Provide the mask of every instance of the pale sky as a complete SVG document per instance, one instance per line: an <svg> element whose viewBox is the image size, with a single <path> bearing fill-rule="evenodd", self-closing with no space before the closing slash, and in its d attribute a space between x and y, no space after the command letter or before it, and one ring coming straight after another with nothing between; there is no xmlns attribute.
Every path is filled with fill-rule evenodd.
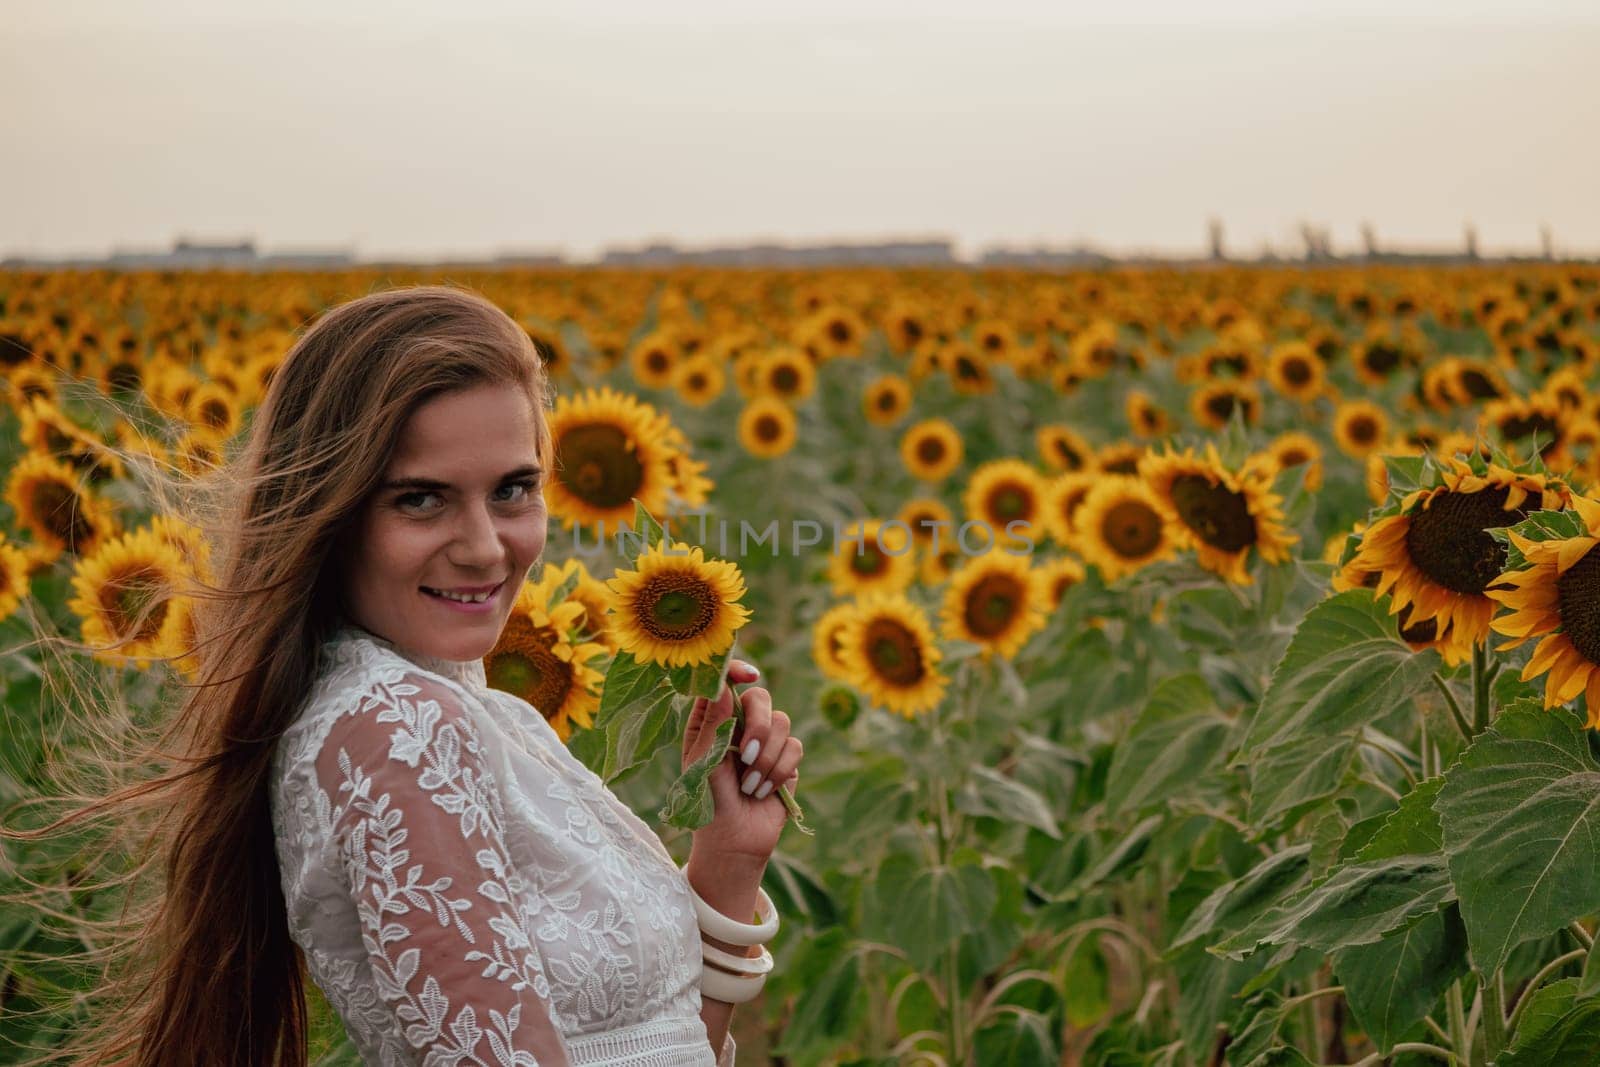
<svg viewBox="0 0 1600 1067"><path fill-rule="evenodd" d="M1298 220L1330 226L1337 248L1356 248L1363 220L1388 244L1457 245L1470 218L1485 250L1534 249L1546 223L1561 250L1600 254L1600 6L1592 0L1176 0L1086 4L1008 0L764 3L759 0L459 0L438 6L384 0L0 0L0 254L100 254L114 247L166 247L180 234L213 241L253 236L261 250L345 246L363 258L550 250L584 259L611 245L951 237L964 255L992 246L1088 241L1115 251L1200 249L1208 216L1224 220L1230 250L1251 254L1265 241L1298 253Z"/></svg>

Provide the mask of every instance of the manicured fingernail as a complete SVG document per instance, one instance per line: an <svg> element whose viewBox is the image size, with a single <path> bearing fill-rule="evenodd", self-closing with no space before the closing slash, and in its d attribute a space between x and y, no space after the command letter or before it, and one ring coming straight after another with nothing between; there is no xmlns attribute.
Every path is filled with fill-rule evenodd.
<svg viewBox="0 0 1600 1067"><path fill-rule="evenodd" d="M761 775L759 771L752 769L745 778L741 786L741 792L747 795L751 794L761 780Z"/></svg>
<svg viewBox="0 0 1600 1067"><path fill-rule="evenodd" d="M747 765L753 762L757 757L760 751L760 742L756 739L751 739L746 744L741 753L741 761Z"/></svg>
<svg viewBox="0 0 1600 1067"><path fill-rule="evenodd" d="M764 799L772 791L773 783L769 780L762 784L755 794L756 799Z"/></svg>

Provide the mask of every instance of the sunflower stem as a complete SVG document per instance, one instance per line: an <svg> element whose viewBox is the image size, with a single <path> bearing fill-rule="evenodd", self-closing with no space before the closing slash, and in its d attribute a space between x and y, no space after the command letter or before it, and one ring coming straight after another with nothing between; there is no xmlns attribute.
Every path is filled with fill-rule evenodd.
<svg viewBox="0 0 1600 1067"><path fill-rule="evenodd" d="M1493 676L1488 670L1488 656L1486 643L1474 644L1472 666L1473 694L1473 717L1474 737L1488 728L1492 712L1492 705L1490 685Z"/></svg>
<svg viewBox="0 0 1600 1067"><path fill-rule="evenodd" d="M1450 1042L1455 1055L1455 1062L1459 1065L1467 1064L1470 1053L1470 1036L1466 1023L1462 985L1459 979L1451 985L1446 996L1447 1021L1450 1033Z"/></svg>
<svg viewBox="0 0 1600 1067"><path fill-rule="evenodd" d="M1443 696L1459 731L1464 740L1471 742L1473 734L1458 702L1446 683L1439 674L1435 673L1430 678Z"/></svg>
<svg viewBox="0 0 1600 1067"><path fill-rule="evenodd" d="M1483 1012L1485 1060L1493 1064L1505 1046L1506 1034L1506 1021L1504 1009L1503 971L1497 970L1493 975L1487 976L1482 986L1484 995Z"/></svg>

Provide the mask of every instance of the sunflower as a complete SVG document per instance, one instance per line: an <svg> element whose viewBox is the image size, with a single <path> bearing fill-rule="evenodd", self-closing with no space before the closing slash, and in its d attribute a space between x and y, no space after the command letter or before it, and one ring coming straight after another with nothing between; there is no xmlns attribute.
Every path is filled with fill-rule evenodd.
<svg viewBox="0 0 1600 1067"><path fill-rule="evenodd" d="M1400 504L1398 512L1377 519L1365 530L1353 559L1362 570L1382 572L1375 593L1391 596L1391 615L1413 606L1413 621L1436 620L1441 632L1450 628L1458 639L1473 645L1485 642L1496 605L1484 592L1499 577L1506 560L1506 548L1485 531L1518 523L1532 510L1561 508L1571 494L1563 484L1547 475L1523 473L1475 458L1470 462L1450 458L1433 480L1436 484L1410 492Z"/></svg>
<svg viewBox="0 0 1600 1067"><path fill-rule="evenodd" d="M7 370L4 386L16 406L21 407L37 400L53 403L58 399L58 375L52 368L40 362L31 361Z"/></svg>
<svg viewBox="0 0 1600 1067"><path fill-rule="evenodd" d="M1125 475L1112 475L1097 479L1074 516L1075 546L1088 562L1097 565L1106 582L1112 582L1149 564L1170 557L1178 547L1169 525L1164 521L1159 502L1153 490L1142 479Z"/></svg>
<svg viewBox="0 0 1600 1067"><path fill-rule="evenodd" d="M632 397L604 388L558 399L548 423L556 457L554 475L547 483L546 497L550 513L570 526L610 521L618 527L633 520L635 498L652 514L662 513L673 479L665 437L669 422L652 407Z"/></svg>
<svg viewBox="0 0 1600 1067"><path fill-rule="evenodd" d="M115 532L116 524L109 506L84 486L77 472L60 460L30 451L14 466L7 484L6 499L14 510L18 526L28 531L38 547L52 558L65 551L82 555L93 551L104 540Z"/></svg>
<svg viewBox="0 0 1600 1067"><path fill-rule="evenodd" d="M1095 451L1083 437L1067 427L1059 424L1048 424L1038 428L1035 437L1036 446L1041 458L1047 466L1054 470L1070 472L1093 470L1095 466Z"/></svg>
<svg viewBox="0 0 1600 1067"><path fill-rule="evenodd" d="M898 353L904 354L914 348L932 332L927 311L921 307L903 299L892 303L885 317L884 331L892 349Z"/></svg>
<svg viewBox="0 0 1600 1067"><path fill-rule="evenodd" d="M992 392L995 386L990 359L979 349L961 339L954 339L947 344L941 362L950 375L952 387L956 393L968 396L980 395Z"/></svg>
<svg viewBox="0 0 1600 1067"><path fill-rule="evenodd" d="M863 409L865 416L870 423L880 426L892 426L903 418L909 410L912 402L912 388L905 378L898 375L888 374L879 377L869 384L863 394Z"/></svg>
<svg viewBox="0 0 1600 1067"><path fill-rule="evenodd" d="M1273 349L1268 359L1267 380L1284 397L1303 402L1309 402L1321 394L1326 377L1323 361L1319 359L1309 343L1302 341L1291 341L1279 345Z"/></svg>
<svg viewBox="0 0 1600 1067"><path fill-rule="evenodd" d="M1547 467L1563 467L1567 458L1565 448L1565 430L1568 419L1567 411L1556 398L1539 394L1526 397L1508 397L1492 401L1484 406L1480 430L1492 429L1501 441L1525 454L1537 455Z"/></svg>
<svg viewBox="0 0 1600 1067"><path fill-rule="evenodd" d="M559 564L545 564L538 580L532 584L534 595L541 595L547 610L553 610L561 604L577 604L581 610L573 624L580 641L598 644L608 652L615 652L615 642L609 628L610 593L605 584L591 575L582 561L574 557ZM567 592L563 598L552 601L556 593L566 586Z"/></svg>
<svg viewBox="0 0 1600 1067"><path fill-rule="evenodd" d="M860 597L878 591L897 593L903 591L915 578L914 547L908 527L896 521L867 520L854 524L849 531L851 535L840 540L829 559L828 578L835 595Z"/></svg>
<svg viewBox="0 0 1600 1067"><path fill-rule="evenodd" d="M191 477L203 477L213 472L223 464L224 456L219 443L207 433L185 432L172 446L172 454L179 469Z"/></svg>
<svg viewBox="0 0 1600 1067"><path fill-rule="evenodd" d="M1137 389L1129 389L1124 397L1124 413L1133 433L1142 438L1161 438L1171 432L1172 420L1166 410L1159 406L1149 394Z"/></svg>
<svg viewBox="0 0 1600 1067"><path fill-rule="evenodd" d="M792 403L809 397L814 391L816 383L815 364L801 351L788 347L780 347L764 356L758 365L758 388L763 392Z"/></svg>
<svg viewBox="0 0 1600 1067"><path fill-rule="evenodd" d="M1196 456L1192 449L1148 457L1141 465L1141 473L1155 493L1160 508L1181 546L1195 548L1200 565L1236 584L1247 585L1253 581L1247 569L1247 558L1252 547L1269 563L1280 563L1288 559L1288 547L1299 538L1284 531L1280 497L1270 491L1270 477L1255 467L1233 473L1223 465L1213 444L1207 446L1205 457Z"/></svg>
<svg viewBox="0 0 1600 1067"><path fill-rule="evenodd" d="M684 401L696 407L704 407L716 399L724 390L727 378L726 373L718 361L706 354L697 354L678 364L673 376L673 386Z"/></svg>
<svg viewBox="0 0 1600 1067"><path fill-rule="evenodd" d="M216 381L208 381L201 384L191 393L187 401L185 414L194 430L206 434L219 441L227 440L238 431L241 421L237 393Z"/></svg>
<svg viewBox="0 0 1600 1067"><path fill-rule="evenodd" d="M1415 352L1396 340L1378 333L1353 347L1351 357L1355 373L1358 379L1371 388L1380 388L1397 372L1415 361Z"/></svg>
<svg viewBox="0 0 1600 1067"><path fill-rule="evenodd" d="M1354 400L1340 403L1335 414L1333 433L1340 450L1354 458L1364 458L1372 454L1381 447L1388 435L1388 417L1380 407L1368 400Z"/></svg>
<svg viewBox="0 0 1600 1067"><path fill-rule="evenodd" d="M1471 659L1472 643L1459 638L1452 627L1447 624L1441 625L1437 619L1412 620L1415 605L1407 605L1398 613L1397 624L1399 635L1415 652L1430 650L1437 651L1448 665L1455 666ZM1354 558L1334 573L1330 587L1335 593L1357 588L1375 589L1381 578L1381 572L1364 569ZM1347 535L1340 533L1335 535L1340 550L1333 552L1331 561L1337 563ZM1359 524L1356 532L1362 532Z"/></svg>
<svg viewBox="0 0 1600 1067"><path fill-rule="evenodd" d="M919 555L918 580L924 587L935 588L947 582L964 558L958 539L952 538L939 544L936 549L931 543L922 547Z"/></svg>
<svg viewBox="0 0 1600 1067"><path fill-rule="evenodd" d="M658 329L640 339L629 353L629 366L635 380L642 388L663 389L671 385L680 355L677 343L666 331Z"/></svg>
<svg viewBox="0 0 1600 1067"><path fill-rule="evenodd" d="M1097 470L1114 474L1133 475L1137 474L1139 464L1148 451L1144 444L1136 442L1115 442L1103 446L1097 453L1095 466Z"/></svg>
<svg viewBox="0 0 1600 1067"><path fill-rule="evenodd" d="M576 642L569 637L583 615L583 606L569 601L548 609L546 592L530 583L524 585L496 644L483 661L487 683L492 687L516 695L537 710L565 743L571 735L573 723L585 727L592 725L591 713L598 708L604 678L589 662L606 651L600 644Z"/></svg>
<svg viewBox="0 0 1600 1067"><path fill-rule="evenodd" d="M1044 513L1047 529L1058 544L1069 547L1075 544L1077 535L1076 516L1089 491L1099 480L1094 474L1086 472L1071 472L1058 475L1047 487Z"/></svg>
<svg viewBox="0 0 1600 1067"><path fill-rule="evenodd" d="M1451 357L1441 362L1441 366L1448 368L1452 395L1458 404L1467 405L1509 396L1512 391L1499 368L1485 360L1461 357Z"/></svg>
<svg viewBox="0 0 1600 1067"><path fill-rule="evenodd" d="M941 632L946 638L979 644L985 659L996 654L1010 660L1045 620L1043 607L1046 597L1040 574L1031 568L1026 557L1003 552L991 552L963 563L952 576L946 589L941 611Z"/></svg>
<svg viewBox="0 0 1600 1067"><path fill-rule="evenodd" d="M936 538L942 541L955 530L953 515L943 503L931 497L919 497L908 501L902 506L896 516L911 532L914 542L920 547L931 545Z"/></svg>
<svg viewBox="0 0 1600 1067"><path fill-rule="evenodd" d="M132 660L144 668L152 659L165 657L173 651L175 618L168 614L168 601L187 581L187 570L179 553L147 530L142 529L110 540L78 561L71 581L75 596L68 608L81 619L84 643L90 646L98 657L113 662Z"/></svg>
<svg viewBox="0 0 1600 1067"><path fill-rule="evenodd" d="M176 551L190 572L203 576L209 571L210 546L200 528L181 518L172 515L158 514L152 518L149 528L156 538Z"/></svg>
<svg viewBox="0 0 1600 1067"><path fill-rule="evenodd" d="M747 453L758 458L772 458L783 455L792 449L797 438L797 421L794 411L782 400L773 396L760 396L748 402L741 413L738 423L740 443Z"/></svg>
<svg viewBox="0 0 1600 1067"><path fill-rule="evenodd" d="M748 620L750 610L738 604L746 589L738 568L731 562L706 558L700 547L664 541L639 556L633 570L620 570L607 583L612 595L612 629L618 649L640 660L671 667L704 663L727 651L736 633Z"/></svg>
<svg viewBox="0 0 1600 1067"><path fill-rule="evenodd" d="M1190 395L1190 410L1197 423L1205 428L1219 431L1225 429L1236 410L1240 412L1246 424L1254 424L1259 418L1261 403L1259 391L1252 382L1224 380L1203 384Z"/></svg>
<svg viewBox="0 0 1600 1067"><path fill-rule="evenodd" d="M856 610L852 603L841 603L830 607L812 626L812 653L814 661L823 675L836 681L848 681L850 676L848 666L842 658L842 636L845 625Z"/></svg>
<svg viewBox="0 0 1600 1067"><path fill-rule="evenodd" d="M1044 590L1046 610L1052 613L1059 608L1069 590L1084 580L1087 572L1081 561L1068 556L1062 556L1046 561L1037 568L1040 582Z"/></svg>
<svg viewBox="0 0 1600 1067"><path fill-rule="evenodd" d="M10 544L0 540L0 621L8 618L15 612L29 592L30 578L30 567L27 553Z"/></svg>
<svg viewBox="0 0 1600 1067"><path fill-rule="evenodd" d="M900 455L909 472L920 480L934 482L942 480L954 471L962 461L964 451L962 439L953 425L943 418L932 418L916 423L907 429L900 442Z"/></svg>
<svg viewBox="0 0 1600 1067"><path fill-rule="evenodd" d="M1044 501L1047 483L1031 466L1019 459L1007 458L984 463L973 472L963 495L963 506L969 520L986 524L995 540L1001 543L1021 543L1022 538L1033 538L1035 531L1042 537L1044 522Z"/></svg>
<svg viewBox="0 0 1600 1067"><path fill-rule="evenodd" d="M849 679L873 704L910 719L935 707L943 697L948 681L937 669L942 656L935 642L933 632L924 612L902 595L872 597L854 607L840 634L840 658L846 666Z"/></svg>
<svg viewBox="0 0 1600 1067"><path fill-rule="evenodd" d="M1305 466L1304 487L1307 491L1316 492L1323 483L1322 449L1315 439L1302 431L1286 431L1275 438L1269 444L1265 453L1260 454L1263 468L1273 476L1282 470Z"/></svg>
<svg viewBox="0 0 1600 1067"><path fill-rule="evenodd" d="M1513 531L1509 535L1529 566L1504 574L1484 591L1488 597L1512 611L1491 621L1493 630L1516 639L1498 648L1511 649L1537 636L1541 638L1520 676L1526 682L1547 671L1543 704L1547 708L1566 703L1582 692L1586 698L1588 727L1600 730L1600 552L1593 551L1600 542L1600 502L1577 495L1570 500L1583 524L1584 534L1535 542Z"/></svg>

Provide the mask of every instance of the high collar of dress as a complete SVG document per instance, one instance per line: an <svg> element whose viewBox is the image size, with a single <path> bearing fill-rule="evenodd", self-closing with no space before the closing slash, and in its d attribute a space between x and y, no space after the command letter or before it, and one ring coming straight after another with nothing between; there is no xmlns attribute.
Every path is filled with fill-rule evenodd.
<svg viewBox="0 0 1600 1067"><path fill-rule="evenodd" d="M340 627L341 636L356 637L367 640L398 655L423 669L471 689L481 689L486 687L486 676L483 660L472 660L460 661L425 655L399 645L351 622L345 620Z"/></svg>

